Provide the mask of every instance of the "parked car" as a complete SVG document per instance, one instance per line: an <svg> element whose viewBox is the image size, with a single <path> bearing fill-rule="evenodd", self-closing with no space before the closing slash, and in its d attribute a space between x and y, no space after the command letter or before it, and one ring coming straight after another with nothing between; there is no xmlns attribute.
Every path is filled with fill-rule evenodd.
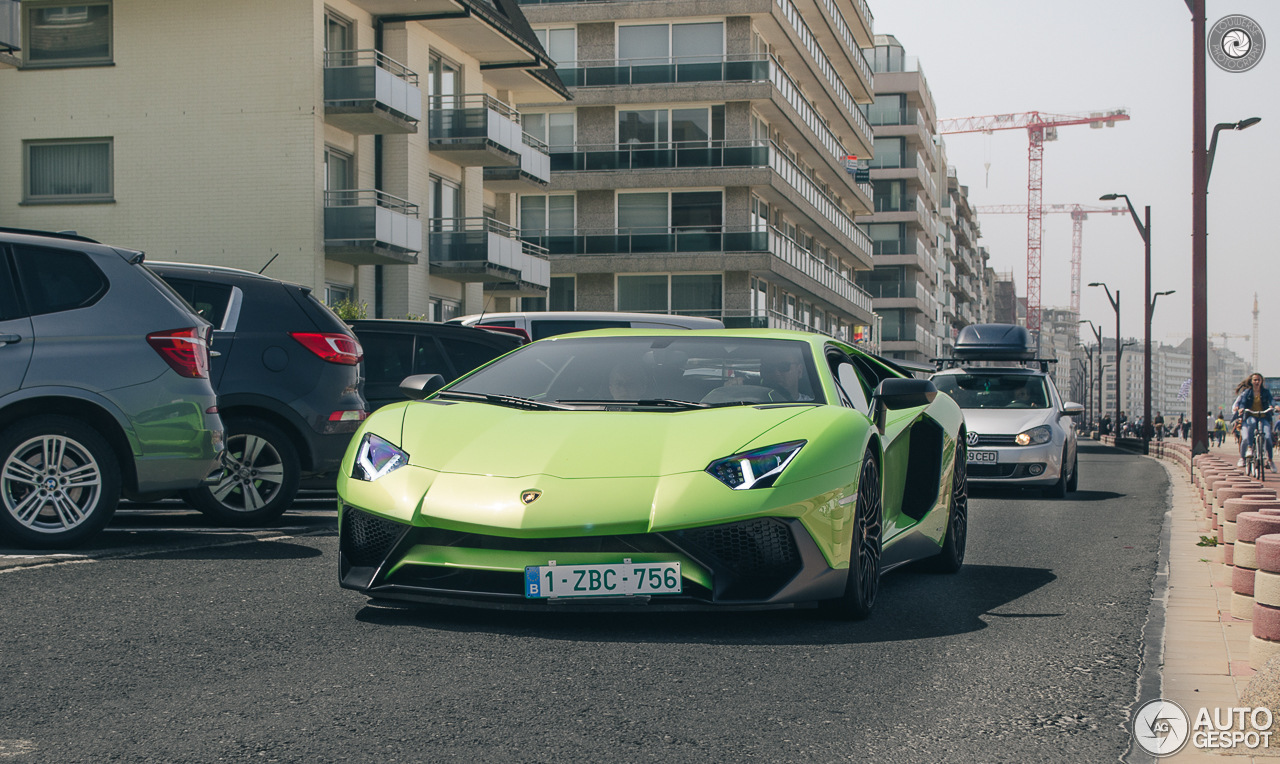
<svg viewBox="0 0 1280 764"><path fill-rule="evenodd" d="M109 246L76 236L0 228L0 535L25 547L63 547L83 542L106 526L122 494L130 497L171 492L198 486L215 467L222 448L222 428L209 375L209 324L143 265L143 253Z"/></svg>
<svg viewBox="0 0 1280 764"><path fill-rule="evenodd" d="M604 330L533 342L442 388L436 375L406 379L405 389L430 399L386 406L370 416L353 442L339 476L340 584L378 600L544 609L551 603L597 611L619 606L734 608L825 605L844 617L861 618L871 612L882 572L917 559L943 572L957 572L963 563L967 523L963 416L952 400L892 364L820 334L779 330Z"/></svg>
<svg viewBox="0 0 1280 764"><path fill-rule="evenodd" d="M363 393L371 411L387 404L407 400L400 388L401 382L410 375L437 373L448 382L526 343L519 336L476 328L425 321L380 319L358 319L348 322L364 350L363 371L364 382Z"/></svg>
<svg viewBox="0 0 1280 764"><path fill-rule="evenodd" d="M1077 489L1079 476L1075 417L1083 414L1083 405L1063 401L1047 371L1049 361L1034 358L1026 328L1007 324L982 324L963 328L956 340L954 358L941 360L940 365L949 366L931 377L939 391L949 394L963 410L968 427L969 478L971 482L1044 488L1050 496L1061 497Z"/></svg>
<svg viewBox="0 0 1280 764"><path fill-rule="evenodd" d="M611 328L670 329L725 329L723 322L712 318L665 314L590 311L548 311L543 312L488 313L464 316L452 319L445 323L473 326L510 327L523 330L530 339L534 341L566 333Z"/></svg>
<svg viewBox="0 0 1280 764"><path fill-rule="evenodd" d="M149 266L212 323L212 380L226 429L227 453L216 483L187 490L183 495L188 503L218 521L236 525L262 525L276 520L289 508L304 477L334 472L352 435L368 412L359 390L362 348L349 328L306 287L238 269L166 262Z"/></svg>

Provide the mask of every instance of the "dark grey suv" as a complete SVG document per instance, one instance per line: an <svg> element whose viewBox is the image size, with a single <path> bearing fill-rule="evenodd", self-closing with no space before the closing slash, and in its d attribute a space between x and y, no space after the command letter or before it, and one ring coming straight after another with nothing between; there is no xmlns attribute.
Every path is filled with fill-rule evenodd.
<svg viewBox="0 0 1280 764"><path fill-rule="evenodd" d="M0 228L0 534L21 546L56 547L80 543L106 526L122 494L132 497L172 492L200 485L220 461L222 426L209 376L209 325L143 264L143 253L99 244L87 238Z"/></svg>
<svg viewBox="0 0 1280 764"><path fill-rule="evenodd" d="M227 455L217 483L184 492L187 503L227 525L262 525L275 520L290 507L304 477L335 472L354 433L366 415L366 403L360 392L360 362L364 351L349 328L306 287L238 269L202 265L154 262L148 266L214 325L212 379L226 428Z"/></svg>

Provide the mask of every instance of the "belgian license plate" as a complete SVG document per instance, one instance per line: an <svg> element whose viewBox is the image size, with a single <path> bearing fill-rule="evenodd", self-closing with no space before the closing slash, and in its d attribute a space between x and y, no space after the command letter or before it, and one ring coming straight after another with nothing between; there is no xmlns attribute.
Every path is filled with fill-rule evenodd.
<svg viewBox="0 0 1280 764"><path fill-rule="evenodd" d="M998 461L997 456L997 452L993 451L979 451L969 450L967 461L971 463L995 463Z"/></svg>
<svg viewBox="0 0 1280 764"><path fill-rule="evenodd" d="M682 592L682 581L679 562L634 563L531 566L526 567L525 596L529 598L591 597L649 594L678 594Z"/></svg>

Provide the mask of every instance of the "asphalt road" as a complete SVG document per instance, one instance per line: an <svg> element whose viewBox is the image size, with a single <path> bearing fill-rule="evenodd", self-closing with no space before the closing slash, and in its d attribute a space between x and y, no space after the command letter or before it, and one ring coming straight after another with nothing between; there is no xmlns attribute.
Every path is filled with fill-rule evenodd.
<svg viewBox="0 0 1280 764"><path fill-rule="evenodd" d="M68 558L0 557L0 762L435 761L500 762L825 762L1115 762L1128 747L1127 712L1133 703L1168 479L1157 462L1096 446L1081 450L1081 490L1064 501L1005 491L973 492L967 566L955 577L900 570L885 577L873 617L856 625L829 621L809 612L734 614L527 614L443 608L408 612L367 607L363 597L337 587L335 515L326 499L286 516L288 528L249 533L208 530L194 512L123 511L99 543Z"/></svg>

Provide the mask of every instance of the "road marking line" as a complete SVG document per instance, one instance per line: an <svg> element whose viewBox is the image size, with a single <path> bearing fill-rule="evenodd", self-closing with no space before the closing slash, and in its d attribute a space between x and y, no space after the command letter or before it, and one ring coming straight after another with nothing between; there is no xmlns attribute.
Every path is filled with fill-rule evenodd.
<svg viewBox="0 0 1280 764"><path fill-rule="evenodd" d="M189 545L149 550L133 550L116 553L105 553L96 557L86 557L82 559L66 559L31 565L22 565L6 568L0 568L0 574L66 565L92 563L107 559L125 559L150 555L193 550L218 548L239 545L291 539L296 537L318 535L312 532L295 536L286 535L230 541L216 544L196 545ZM59 556L51 554L45 555L22 556L22 559L36 559ZM0 554L0 561L6 557Z"/></svg>

